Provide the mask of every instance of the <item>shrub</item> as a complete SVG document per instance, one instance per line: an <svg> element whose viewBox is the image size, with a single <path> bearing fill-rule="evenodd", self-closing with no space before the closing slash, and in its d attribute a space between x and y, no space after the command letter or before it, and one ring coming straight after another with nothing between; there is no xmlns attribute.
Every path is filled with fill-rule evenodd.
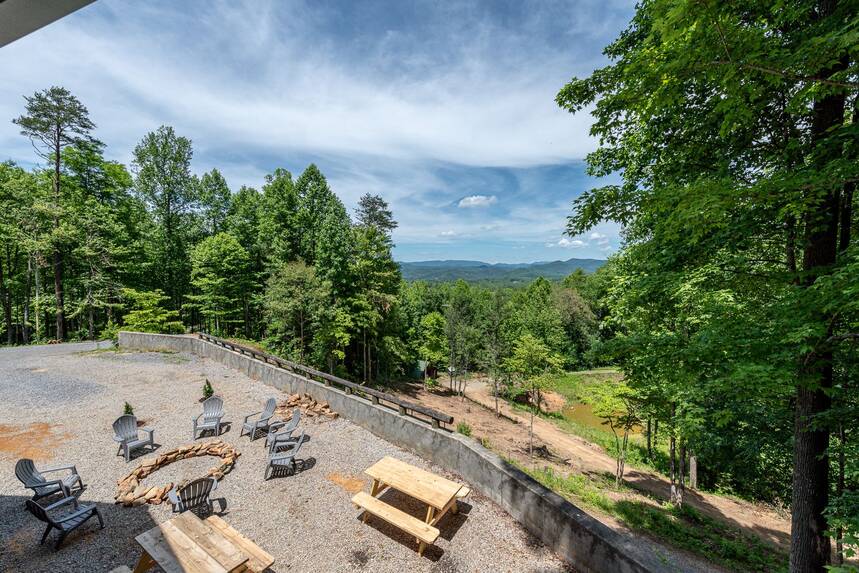
<svg viewBox="0 0 859 573"><path fill-rule="evenodd" d="M465 436L471 436L472 432L471 426L464 422L459 422L457 425L457 432Z"/></svg>
<svg viewBox="0 0 859 573"><path fill-rule="evenodd" d="M176 334L184 332L184 327L179 318L178 312L163 307L170 300L161 290L147 291L138 291L126 288L122 290L124 299L130 302L131 309L124 317L125 330L141 332Z"/></svg>
<svg viewBox="0 0 859 573"><path fill-rule="evenodd" d="M126 401L124 405L124 414L127 415L133 415L134 411L132 405Z"/></svg>
<svg viewBox="0 0 859 573"><path fill-rule="evenodd" d="M213 395L214 391L212 386L208 379L206 379L204 384L203 387L203 399L207 399Z"/></svg>
<svg viewBox="0 0 859 573"><path fill-rule="evenodd" d="M115 345L118 341L118 333L120 329L118 325L110 318L109 318L104 328L99 335L99 338L112 341Z"/></svg>

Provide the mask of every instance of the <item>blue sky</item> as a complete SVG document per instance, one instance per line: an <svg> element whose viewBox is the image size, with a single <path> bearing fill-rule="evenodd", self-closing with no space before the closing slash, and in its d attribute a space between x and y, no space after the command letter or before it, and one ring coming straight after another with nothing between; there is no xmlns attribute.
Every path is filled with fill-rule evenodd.
<svg viewBox="0 0 859 573"><path fill-rule="evenodd" d="M591 118L587 113L573 116L557 108L553 96L571 76L585 76L606 62L600 50L623 29L634 11L632 0L437 2L236 2L133 2L129 0L100 0L68 17L0 49L0 159L10 158L29 166L35 159L31 146L10 121L23 110L23 96L52 85L65 85L87 105L110 158L129 163L133 147L144 134L166 123L194 142L193 168L198 174L217 166L235 191L243 184L259 188L266 173L283 166L297 175L310 161L318 164L350 211L364 192L378 193L389 201L400 226L393 235L399 260L463 258L500 262L524 262L582 257L604 258L620 246L619 227L606 224L581 237L564 237L563 230L572 200L586 189L604 183L586 176L583 159L597 144L588 134Z"/></svg>

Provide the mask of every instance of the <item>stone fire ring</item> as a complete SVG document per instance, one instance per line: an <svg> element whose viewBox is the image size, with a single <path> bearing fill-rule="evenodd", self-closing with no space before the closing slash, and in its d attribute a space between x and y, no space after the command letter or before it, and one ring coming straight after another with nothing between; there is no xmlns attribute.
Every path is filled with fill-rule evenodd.
<svg viewBox="0 0 859 573"><path fill-rule="evenodd" d="M205 477L213 477L219 480L226 474L230 472L240 454L233 446L218 439L217 441L193 444L180 447L160 455L156 458L145 460L126 476L118 481L118 488L115 497L115 503L128 507L142 505L146 503L157 505L167 500L167 494L173 487L173 482L163 486L145 486L140 483L151 474L161 468L179 460L202 456L216 456L224 459L220 465L209 469Z"/></svg>

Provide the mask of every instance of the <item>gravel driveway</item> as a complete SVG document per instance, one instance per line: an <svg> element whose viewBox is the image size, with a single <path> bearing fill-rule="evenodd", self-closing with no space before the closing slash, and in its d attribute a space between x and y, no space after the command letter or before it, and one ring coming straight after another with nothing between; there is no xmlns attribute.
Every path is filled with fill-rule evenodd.
<svg viewBox="0 0 859 573"><path fill-rule="evenodd" d="M224 519L276 557L272 571L327 572L337 571L422 572L563 572L568 568L491 501L473 492L456 515L449 514L440 522L441 538L419 558L414 540L374 518L363 525L349 498L359 489L369 490L369 479L361 472L386 454L462 482L459 477L434 466L343 419L324 422L303 421L310 439L303 447L304 465L297 474L264 481L264 441L237 437L243 415L260 409L265 397L286 395L212 361L187 354L131 353L95 350L91 343L48 346L0 349L0 572L107 571L122 564L133 567L140 553L133 537L172 516L167 505L124 508L113 504L116 482L149 453L127 463L117 454L110 426L128 400L138 417L154 428L160 453L191 441L191 417L202 410L198 400L206 377L226 402L227 420L234 423L220 438L236 446L241 454L234 470L222 480L217 493L228 501ZM27 493L14 476L14 463L20 457L33 457L39 467L75 463L87 487L80 497L83 502L98 504L108 527L100 532L93 519L69 537L57 553L51 545L39 546L42 524L23 509ZM182 460L147 479L152 485L197 473L217 462L213 457L209 465L196 460ZM384 499L420 517L426 509L390 491Z"/></svg>

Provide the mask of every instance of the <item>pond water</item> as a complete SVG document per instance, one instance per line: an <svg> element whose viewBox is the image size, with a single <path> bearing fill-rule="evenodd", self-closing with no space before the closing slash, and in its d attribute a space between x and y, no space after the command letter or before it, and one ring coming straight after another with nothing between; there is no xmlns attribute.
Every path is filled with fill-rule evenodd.
<svg viewBox="0 0 859 573"><path fill-rule="evenodd" d="M604 420L594 414L591 405L578 402L569 402L563 409L561 413L566 419L582 425L611 432L611 430L608 424L603 424ZM631 433L636 434L642 431L640 427L634 427Z"/></svg>

